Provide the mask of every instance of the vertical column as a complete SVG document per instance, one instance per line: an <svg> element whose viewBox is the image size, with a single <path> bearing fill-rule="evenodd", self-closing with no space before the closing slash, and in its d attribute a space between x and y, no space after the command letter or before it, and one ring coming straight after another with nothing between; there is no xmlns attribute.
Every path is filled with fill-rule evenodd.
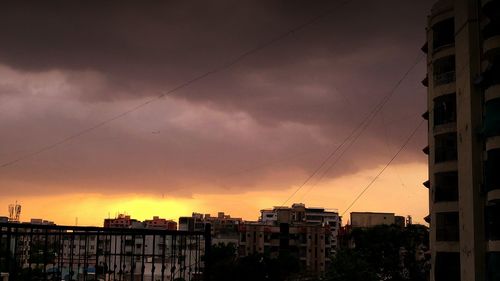
<svg viewBox="0 0 500 281"><path fill-rule="evenodd" d="M458 114L457 119L458 140L457 144L458 152L459 208L460 242L461 279L465 281L479 280L485 280L485 250L484 215L485 197L481 189L483 165L483 145L479 134L482 122L482 96L480 90L473 83L473 79L480 74L481 52L479 18L479 0L455 0L455 30L456 52L456 70L457 110Z"/></svg>

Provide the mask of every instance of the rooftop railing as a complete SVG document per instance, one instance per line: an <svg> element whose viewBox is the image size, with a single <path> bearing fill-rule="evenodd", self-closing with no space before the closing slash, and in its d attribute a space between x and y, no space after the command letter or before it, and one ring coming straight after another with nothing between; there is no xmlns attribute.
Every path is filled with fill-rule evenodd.
<svg viewBox="0 0 500 281"><path fill-rule="evenodd" d="M208 267L204 262L211 241L209 224L204 232L195 232L166 230L115 228L61 226L11 223L0 223L0 272L9 274L9 281L24 280L104 280L108 281L123 280L170 280L203 281Z"/></svg>

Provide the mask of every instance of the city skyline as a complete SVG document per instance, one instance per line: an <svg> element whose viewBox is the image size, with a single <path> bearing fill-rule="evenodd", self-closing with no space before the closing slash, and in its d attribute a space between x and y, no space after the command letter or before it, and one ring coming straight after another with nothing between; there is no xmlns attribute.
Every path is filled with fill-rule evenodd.
<svg viewBox="0 0 500 281"><path fill-rule="evenodd" d="M0 36L6 39L0 48L0 128L4 135L0 149L0 164L23 159L0 168L0 208L18 200L23 206L23 217L40 217L64 224L73 224L77 216L80 225L95 225L110 213L125 211L141 220L156 215L170 219L197 212L215 213L220 210L250 220L262 208L296 202L339 209L341 214L400 147L426 111L426 90L420 83L426 73L424 60L412 67L417 57L424 57L418 47L425 43L425 20L433 1L375 3L360 1L303 3L299 2L237 3L221 1L212 5L170 2L139 5L129 2L116 6L92 3L81 6L60 3L58 13L53 13L51 5L4 4L0 12ZM421 185L427 178L427 158L421 151L427 144L425 128L421 128L398 157L350 211L386 211L413 216L416 223L428 214L428 190ZM31 154L122 113L231 60L330 10L330 14L244 58L230 67L67 142L27 158ZM402 79L393 97L336 164L333 157L318 174L313 174L328 154L339 145L370 111ZM286 202L311 174L311 180Z"/></svg>

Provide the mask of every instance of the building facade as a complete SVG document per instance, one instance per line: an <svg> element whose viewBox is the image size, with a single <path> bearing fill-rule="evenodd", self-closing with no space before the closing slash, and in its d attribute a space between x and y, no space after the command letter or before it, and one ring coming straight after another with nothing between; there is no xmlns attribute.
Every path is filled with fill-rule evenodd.
<svg viewBox="0 0 500 281"><path fill-rule="evenodd" d="M330 245L329 249L331 254L335 254L338 246L337 238L341 224L341 218L339 215L337 210L333 210L317 207L307 207L301 203L294 203L291 207L279 206L272 209L265 209L261 210L261 215L258 222L270 225L277 224L278 221L293 224L302 223L312 225L320 225L324 226L328 229Z"/></svg>
<svg viewBox="0 0 500 281"><path fill-rule="evenodd" d="M396 223L396 217L394 213L389 213L367 212L350 212L350 225L354 228L366 228L373 227L379 225L391 225Z"/></svg>
<svg viewBox="0 0 500 281"><path fill-rule="evenodd" d="M255 222L246 222L240 225L240 238L238 250L238 256L242 257L256 254L260 254L274 258L285 252L290 255L298 259L301 267L301 271L309 273L315 276L322 276L331 260L331 239L330 241L331 234L328 228L322 225L315 225L303 223L282 223L278 222L274 225Z"/></svg>
<svg viewBox="0 0 500 281"><path fill-rule="evenodd" d="M500 115L500 0L443 0L435 3L428 18L427 41L422 50L427 53L427 76L422 82L428 89L428 111L422 116L429 121L428 132L428 146L423 150L429 157L429 180L423 184L429 189L431 261L431 280L463 281L482 280L500 280Z"/></svg>
<svg viewBox="0 0 500 281"><path fill-rule="evenodd" d="M176 222L172 220L168 220L163 218L159 218L158 216L154 216L153 219L149 220L144 220L143 224L145 228L149 229L170 230L177 230L177 222Z"/></svg>
<svg viewBox="0 0 500 281"><path fill-rule="evenodd" d="M217 216L212 216L209 214L192 213L192 217L179 217L179 230L184 231L205 231L205 224L211 224L211 230L212 244L218 244L220 243L227 244L231 243L238 246L239 238L239 225L243 222L242 218L234 218L222 212L218 212Z"/></svg>

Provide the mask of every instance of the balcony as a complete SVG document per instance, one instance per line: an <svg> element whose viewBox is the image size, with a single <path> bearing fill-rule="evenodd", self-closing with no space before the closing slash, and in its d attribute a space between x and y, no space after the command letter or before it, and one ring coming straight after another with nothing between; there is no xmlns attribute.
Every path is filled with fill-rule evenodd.
<svg viewBox="0 0 500 281"><path fill-rule="evenodd" d="M459 241L459 219L458 212L444 212L440 213L436 213L436 241Z"/></svg>
<svg viewBox="0 0 500 281"><path fill-rule="evenodd" d="M433 109L434 113L433 117L434 126L439 126L441 125L455 123L457 115L456 110L456 94L455 93L451 94L440 96L434 99L434 105Z"/></svg>
<svg viewBox="0 0 500 281"><path fill-rule="evenodd" d="M487 191L490 192L496 190L500 190L500 175L499 171L500 163L500 149L493 149L487 151L487 159L485 163L485 186Z"/></svg>
<svg viewBox="0 0 500 281"><path fill-rule="evenodd" d="M482 132L485 137L500 136L500 99L493 99L486 102L485 109L485 115L484 119Z"/></svg>
<svg viewBox="0 0 500 281"><path fill-rule="evenodd" d="M442 49L447 48L453 46L455 41L454 28L454 18L450 18L437 23L432 26L433 36L433 52L435 53Z"/></svg>
<svg viewBox="0 0 500 281"><path fill-rule="evenodd" d="M437 252L435 259L435 267L434 271L435 277L435 281L461 281L460 258L460 253L456 252Z"/></svg>
<svg viewBox="0 0 500 281"><path fill-rule="evenodd" d="M457 137L456 133L447 133L443 134L435 136L435 157L434 162L437 163L452 161L456 161L458 156L457 147Z"/></svg>
<svg viewBox="0 0 500 281"><path fill-rule="evenodd" d="M443 172L435 174L435 187L434 202L443 202L458 201L458 171L453 171L451 172Z"/></svg>
<svg viewBox="0 0 500 281"><path fill-rule="evenodd" d="M500 239L500 204L492 204L488 206L487 206L485 210L486 237L488 240L493 241L499 241Z"/></svg>
<svg viewBox="0 0 500 281"><path fill-rule="evenodd" d="M451 55L435 60L433 66L433 74L434 86L437 86L452 83L455 81L455 55Z"/></svg>
<svg viewBox="0 0 500 281"><path fill-rule="evenodd" d="M451 83L455 82L456 78L456 75L454 69L453 71L449 71L447 72L441 73L434 75L434 85L437 86Z"/></svg>

